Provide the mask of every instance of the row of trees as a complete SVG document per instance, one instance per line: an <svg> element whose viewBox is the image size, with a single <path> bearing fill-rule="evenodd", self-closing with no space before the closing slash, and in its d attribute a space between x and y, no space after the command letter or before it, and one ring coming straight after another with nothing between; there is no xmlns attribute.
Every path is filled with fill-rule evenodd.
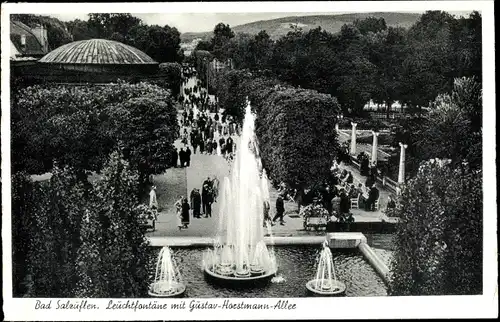
<svg viewBox="0 0 500 322"><path fill-rule="evenodd" d="M456 18L446 12L428 11L410 28L388 27L384 20L372 17L344 25L339 33L335 34L328 33L319 27L306 32L295 26L288 34L274 42L264 30L254 36L244 34L234 35L229 26L221 23L216 26L211 41L199 43L197 49L210 51L220 60L231 58L237 68L258 71L267 70L283 81L293 85L316 90L337 97L344 111L357 113L361 112L364 105L371 99L378 103L390 106L396 100L413 107L426 107L439 94L451 91L454 78L465 76L476 76L481 79L481 15L475 11L468 17Z"/></svg>
<svg viewBox="0 0 500 322"><path fill-rule="evenodd" d="M390 291L391 295L481 294L482 288L482 134L482 94L480 80L474 77L454 79L451 90L446 89L448 79L438 86L438 93L449 92L437 96L429 105L432 109L427 116L404 120L397 132L394 142L408 142L406 167L411 178L402 193L395 214L401 221L395 236L395 253L391 264L392 280ZM263 76L274 71L258 69L251 71L242 69L223 72L217 80L217 94L221 107L241 121L247 95L258 115L256 129L264 166L275 183L283 181L294 186L312 186L321 183L332 159L342 153L336 142L334 131L337 103L327 103L335 100L330 97L326 99L316 92L292 87L275 78ZM297 66L305 66L298 75L303 79L311 65L298 61ZM384 23L371 20L373 28L383 29ZM324 62L314 67L321 68L326 72L331 66ZM312 42L302 48L309 51L315 48ZM419 23L427 22L428 16L424 16ZM453 71L448 71L447 77L454 77ZM377 33L368 33L373 37L377 37ZM248 65L250 58L243 61ZM306 35L314 35L314 30Z"/></svg>
<svg viewBox="0 0 500 322"><path fill-rule="evenodd" d="M227 113L234 116L238 122L243 120L247 96L258 116L256 120L256 134L258 139L263 165L274 184L282 182L299 189L311 188L324 182L328 177L331 161L341 153L336 134L332 129L340 111L340 107L336 99L327 94L319 93L313 90L299 89L286 85L274 78L254 74L244 70L225 70L217 79L217 95L221 107L225 109Z"/></svg>
<svg viewBox="0 0 500 322"><path fill-rule="evenodd" d="M147 25L140 19L128 13L90 13L87 21L78 19L67 22L63 22L55 18L45 16L26 14L13 15L11 19L20 21L32 27L36 25L44 25L47 29L49 48L52 50L69 42L97 38L115 40L132 46L141 50L158 62L182 62L184 56L180 46L180 33L175 27L152 25Z"/></svg>
<svg viewBox="0 0 500 322"><path fill-rule="evenodd" d="M132 170L119 154L114 152L102 172L102 178L87 187L81 183L74 168L68 167L53 169L53 175L49 180L41 182L33 182L26 173L16 173L12 180L13 197L12 210L14 296L43 297L138 297L145 296L149 280L147 268L150 260L146 240L139 224L142 209L137 198L137 172Z"/></svg>
<svg viewBox="0 0 500 322"><path fill-rule="evenodd" d="M179 134L177 115L170 92L157 86L146 83L130 84L121 82L115 85L103 86L80 86L76 87L58 86L36 86L23 89L13 98L12 119L12 160L13 172L24 171L31 174L44 173L52 170L56 163L59 167L71 166L85 183L89 171L100 171L112 151L120 150L132 169L138 172L141 184L149 175L163 172L168 166L174 148L173 143Z"/></svg>

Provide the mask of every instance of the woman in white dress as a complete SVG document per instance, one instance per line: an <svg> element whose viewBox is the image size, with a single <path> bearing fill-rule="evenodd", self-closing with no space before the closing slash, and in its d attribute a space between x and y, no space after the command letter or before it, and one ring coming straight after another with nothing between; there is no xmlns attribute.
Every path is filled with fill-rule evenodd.
<svg viewBox="0 0 500 322"><path fill-rule="evenodd" d="M176 210L176 219L177 227L179 228L179 232L183 227L184 225L182 222L182 204L183 196L179 196L178 200L176 201L174 205Z"/></svg>
<svg viewBox="0 0 500 322"><path fill-rule="evenodd" d="M217 142L218 143L220 138L220 135L217 129L214 132L214 142ZM217 143L217 148L216 152L218 156L221 156L222 155L221 148L220 144L218 144Z"/></svg>

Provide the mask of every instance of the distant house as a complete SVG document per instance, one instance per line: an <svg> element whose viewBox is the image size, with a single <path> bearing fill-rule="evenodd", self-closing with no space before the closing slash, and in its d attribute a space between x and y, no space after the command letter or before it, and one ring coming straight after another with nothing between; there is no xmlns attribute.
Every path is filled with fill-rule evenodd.
<svg viewBox="0 0 500 322"><path fill-rule="evenodd" d="M31 28L24 24L18 21L10 21L10 33L11 47L10 59L16 61L37 60L48 53L47 29L43 26L36 26L35 28Z"/></svg>

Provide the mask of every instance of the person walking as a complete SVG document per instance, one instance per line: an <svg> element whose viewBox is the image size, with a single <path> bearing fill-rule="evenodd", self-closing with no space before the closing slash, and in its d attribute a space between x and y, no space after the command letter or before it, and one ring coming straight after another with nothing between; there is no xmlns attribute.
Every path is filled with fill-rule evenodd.
<svg viewBox="0 0 500 322"><path fill-rule="evenodd" d="M193 212L193 217L195 218L199 218L201 217L200 213L201 203L201 196L198 189L196 188L194 188L191 192L190 197L192 210Z"/></svg>
<svg viewBox="0 0 500 322"><path fill-rule="evenodd" d="M210 187L207 195L207 199L205 208L206 210L206 214L205 218L211 218L212 216L212 209L213 197L213 193L211 188Z"/></svg>
<svg viewBox="0 0 500 322"><path fill-rule="evenodd" d="M188 168L190 166L191 156L192 153L189 147L187 147L186 150L185 154L186 160L186 164Z"/></svg>
<svg viewBox="0 0 500 322"><path fill-rule="evenodd" d="M366 210L369 211L375 211L375 204L379 197L379 191L375 184L373 184L369 191L369 195L368 199L366 203Z"/></svg>
<svg viewBox="0 0 500 322"><path fill-rule="evenodd" d="M176 219L178 229L179 227L179 231L183 228L182 219L182 204L183 196L179 196L178 200L176 201L174 205L176 210Z"/></svg>
<svg viewBox="0 0 500 322"><path fill-rule="evenodd" d="M279 217L280 221L280 225L284 225L284 223L285 223L283 218L285 209L284 207L283 192L281 192L278 196L277 200L276 201L276 214L272 221L275 222Z"/></svg>
<svg viewBox="0 0 500 322"><path fill-rule="evenodd" d="M206 218L207 214L207 207L209 199L209 184L208 184L204 182L202 186L202 192L201 196L202 200L202 214L206 215L205 216Z"/></svg>
<svg viewBox="0 0 500 322"><path fill-rule="evenodd" d="M156 193L156 186L153 185L151 188L149 195L150 195L149 206L152 209L157 209L158 207L158 205Z"/></svg>
<svg viewBox="0 0 500 322"><path fill-rule="evenodd" d="M176 148L174 148L172 153L171 166L175 168L177 167L178 163L178 152Z"/></svg>
<svg viewBox="0 0 500 322"><path fill-rule="evenodd" d="M185 165L185 152L183 148L181 148L179 152L180 166L182 169Z"/></svg>
<svg viewBox="0 0 500 322"><path fill-rule="evenodd" d="M190 213L189 215L190 206L188 202L187 198L183 198L182 203L182 207L181 212L182 210L181 217L181 222L183 226L183 228L185 228L187 229L190 222Z"/></svg>
<svg viewBox="0 0 500 322"><path fill-rule="evenodd" d="M204 154L205 150L205 143L203 139L201 138L201 134L199 134L200 136L199 135L199 139L198 143L199 141L200 154Z"/></svg>

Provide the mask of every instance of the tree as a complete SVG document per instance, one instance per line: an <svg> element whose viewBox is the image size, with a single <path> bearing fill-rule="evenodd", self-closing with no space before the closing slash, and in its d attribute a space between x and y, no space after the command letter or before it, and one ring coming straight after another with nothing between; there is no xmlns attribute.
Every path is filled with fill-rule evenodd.
<svg viewBox="0 0 500 322"><path fill-rule="evenodd" d="M159 66L159 75L161 76L161 80L162 84L154 83L161 87L169 89L174 97L175 97L180 93L180 89L182 77L182 66L178 63L161 63Z"/></svg>
<svg viewBox="0 0 500 322"><path fill-rule="evenodd" d="M468 18L463 17L453 20L453 24L451 26L451 33L452 51L453 55L451 64L454 68L453 77L476 77L478 82L482 82L482 21L481 14L475 11L470 14Z"/></svg>
<svg viewBox="0 0 500 322"><path fill-rule="evenodd" d="M79 280L76 295L80 297L141 297L146 294L148 283L148 275L147 266L149 257L147 249L148 245L139 224L139 218L137 193L137 174L130 170L127 162L121 160L119 153L113 153L108 164L104 170L102 179L95 184L95 195L92 207L86 211L82 223L81 233L83 242L78 251L77 263Z"/></svg>
<svg viewBox="0 0 500 322"><path fill-rule="evenodd" d="M260 109L256 122L256 132L259 140L263 166L268 170L269 176L275 183L283 182L299 189L310 187L320 184L328 177L331 162L336 157L339 147L336 132L332 130L338 113L340 109L336 99L326 94L321 94L311 90L289 88L276 86Z"/></svg>
<svg viewBox="0 0 500 322"><path fill-rule="evenodd" d="M252 76L247 70L228 70L219 74L216 81L216 91L220 107L225 109L225 114L233 116L238 123L242 123L245 111L246 103L246 97L248 94L244 86L245 81L250 80Z"/></svg>
<svg viewBox="0 0 500 322"><path fill-rule="evenodd" d="M170 92L157 86L146 83L131 84L121 82L110 86L51 86L47 87L37 86L24 89L14 100L12 129L16 131L12 138L13 162L14 172L24 170L30 173L43 173L51 170L54 160L61 166L67 165L75 169L83 182L87 182L87 171L99 172L112 151L121 147L128 148L125 155L142 177L162 170L169 162L164 162L168 157L179 131L176 116L176 112Z"/></svg>
<svg viewBox="0 0 500 322"><path fill-rule="evenodd" d="M142 24L142 20L138 18L133 16L129 13L90 13L88 21L88 27L98 38L109 39L115 32L125 37L132 28L138 26Z"/></svg>
<svg viewBox="0 0 500 322"><path fill-rule="evenodd" d="M447 295L482 294L482 288L482 211L482 171L471 171L468 167L454 168L446 161L435 159L422 164L416 177L410 180L402 192L400 203L396 209L396 215L402 220L395 235L395 250L391 267L392 277L390 291L391 295Z"/></svg>
<svg viewBox="0 0 500 322"><path fill-rule="evenodd" d="M373 100L378 103L383 103L386 105L387 115L389 119L389 112L393 102L400 98L403 90L402 65L407 55L406 34L403 28L389 28L377 33L371 33L365 36L369 44L369 60L376 66L377 70L374 76L375 80L374 90L372 93Z"/></svg>
<svg viewBox="0 0 500 322"><path fill-rule="evenodd" d="M228 44L230 39L234 37L235 35L228 24L225 24L221 22L216 25L213 32L212 43L214 56L220 60L224 60L227 58L224 52L224 47Z"/></svg>
<svg viewBox="0 0 500 322"><path fill-rule="evenodd" d="M121 90L125 93L129 92L142 91L142 95L134 95L126 100L109 106L107 110L110 122L109 126L110 135L124 153L124 158L130 162L130 167L139 173L139 184L144 184L150 174L159 174L168 168L174 148L173 143L179 136L179 126L177 120L177 111L174 106L170 93L156 86L145 83L135 85L123 84Z"/></svg>
<svg viewBox="0 0 500 322"><path fill-rule="evenodd" d="M38 297L72 297L76 284L76 270L74 265L80 241L79 237L81 214L85 206L86 190L72 170L68 168L63 169L55 168L52 176L47 182L33 183L26 179L22 181L15 180L13 217L15 222L20 223L21 234L14 234L13 241L16 251L20 250L19 246L26 242L26 236L30 239L21 251L27 251L24 262L28 267L24 273L30 275L32 283L28 289L27 296ZM16 255L15 260L21 260ZM27 200L20 199L28 196ZM22 261L15 264L22 264Z"/></svg>
<svg viewBox="0 0 500 322"><path fill-rule="evenodd" d="M451 159L454 165L460 165L464 160L475 169L482 167L482 93L481 84L474 79L463 78L455 80L453 90L451 95L443 95L437 98L433 104L434 108L429 114L425 127L423 127L420 138L416 143L419 154L423 160L434 157Z"/></svg>
<svg viewBox="0 0 500 322"><path fill-rule="evenodd" d="M129 44L143 51L156 61L161 62L180 62L183 56L179 56L180 44L180 33L176 28L172 28L167 25L163 27L156 25L151 26L140 25L132 27L126 41Z"/></svg>
<svg viewBox="0 0 500 322"><path fill-rule="evenodd" d="M99 38L99 37L95 30L89 27L89 25L87 21L83 21L78 19L72 21L66 22L66 25L69 32L71 34L74 41L86 40L95 38Z"/></svg>
<svg viewBox="0 0 500 322"><path fill-rule="evenodd" d="M405 80L403 94L403 100L413 106L425 107L440 94L451 90L453 81L452 48L450 34L454 18L449 14L445 12L435 11L427 11L408 31L409 54L403 63L403 79Z"/></svg>
<svg viewBox="0 0 500 322"><path fill-rule="evenodd" d="M356 19L353 23L354 26L364 35L370 33L368 32L377 33L383 31L387 29L387 26L384 18L368 17L367 18L360 20L361 19Z"/></svg>
<svg viewBox="0 0 500 322"><path fill-rule="evenodd" d="M203 40L202 40L198 42L195 48L195 51L199 51L197 50L204 51L212 51L213 49L213 45L211 41Z"/></svg>

